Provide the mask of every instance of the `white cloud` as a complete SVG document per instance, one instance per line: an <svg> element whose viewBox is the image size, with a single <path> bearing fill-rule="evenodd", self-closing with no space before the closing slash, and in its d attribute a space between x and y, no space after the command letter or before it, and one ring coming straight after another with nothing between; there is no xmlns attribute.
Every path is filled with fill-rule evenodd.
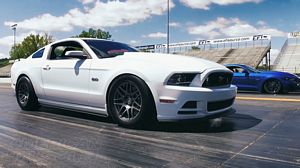
<svg viewBox="0 0 300 168"><path fill-rule="evenodd" d="M11 48L11 46L8 46L0 45L0 53L2 54L1 57L2 58L10 57L9 56L9 52Z"/></svg>
<svg viewBox="0 0 300 168"><path fill-rule="evenodd" d="M69 22L71 18L69 14L66 15L62 17L56 17L52 15L47 13L36 17L24 20L20 22L8 21L4 22L5 27L6 26L10 26L16 23L18 24L17 29L33 30L42 31L71 31L73 28L70 24Z"/></svg>
<svg viewBox="0 0 300 168"><path fill-rule="evenodd" d="M145 38L151 38L155 39L166 38L167 36L167 34L165 33L159 32L155 32L157 33L151 33L147 35L142 36Z"/></svg>
<svg viewBox="0 0 300 168"><path fill-rule="evenodd" d="M140 43L139 41L134 40L130 40L130 42L129 43L133 45Z"/></svg>
<svg viewBox="0 0 300 168"><path fill-rule="evenodd" d="M179 1L185 5L185 6L197 9L201 9L208 10L210 9L210 5L214 4L223 6L228 5L236 4L249 3L258 3L262 1L263 0L181 0Z"/></svg>
<svg viewBox="0 0 300 168"><path fill-rule="evenodd" d="M6 36L1 38L0 39L0 45L5 46L9 46L13 44L13 36Z"/></svg>
<svg viewBox="0 0 300 168"><path fill-rule="evenodd" d="M78 0L83 4L89 4L95 2L97 0Z"/></svg>
<svg viewBox="0 0 300 168"><path fill-rule="evenodd" d="M267 26L267 23L265 21L259 20L256 24L260 26Z"/></svg>
<svg viewBox="0 0 300 168"><path fill-rule="evenodd" d="M282 31L275 28L270 27L266 24L262 26L262 25L253 26L246 22L241 20L238 18L231 18L227 19L227 18L220 17L213 21L210 21L202 25L188 27L188 30L189 34L199 35L203 38L209 38L211 39L221 37L226 37L243 36L261 34L269 34L273 36L281 37L285 37L286 33Z"/></svg>
<svg viewBox="0 0 300 168"><path fill-rule="evenodd" d="M4 58L8 58L8 56L2 53L0 53L0 59Z"/></svg>
<svg viewBox="0 0 300 168"><path fill-rule="evenodd" d="M171 27L181 27L181 24L177 22L170 22L169 25Z"/></svg>
<svg viewBox="0 0 300 168"><path fill-rule="evenodd" d="M54 31L71 31L75 27L92 27L99 28L120 26L127 25L131 25L136 23L141 22L149 18L154 15L162 15L167 9L166 3L161 3L161 1L145 0L133 0L121 1L119 0L103 2L100 1L92 2L92 0L80 0L84 5L92 3L92 7L84 6L83 10L76 8L70 10L65 14L61 16L54 16L51 14L47 13L31 18L19 22L13 21L7 21L4 23L6 26L10 26L15 23L19 24L18 25L18 29L34 30L39 31L45 31L49 32ZM171 8L175 6L171 0L170 6Z"/></svg>

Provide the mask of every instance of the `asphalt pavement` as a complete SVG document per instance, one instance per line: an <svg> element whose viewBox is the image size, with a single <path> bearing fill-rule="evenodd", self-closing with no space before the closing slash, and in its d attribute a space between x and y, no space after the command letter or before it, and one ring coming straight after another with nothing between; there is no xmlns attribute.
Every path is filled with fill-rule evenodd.
<svg viewBox="0 0 300 168"><path fill-rule="evenodd" d="M160 123L148 129L129 129L120 127L112 123L109 119L70 111L43 107L38 111L31 112L19 110L13 91L7 84L0 84L0 168L5 167L84 167L200 167L273 167L300 167L300 102L292 100L300 100L300 94L278 95L268 95L253 93L239 93L235 104L236 114L221 118L188 123Z"/></svg>

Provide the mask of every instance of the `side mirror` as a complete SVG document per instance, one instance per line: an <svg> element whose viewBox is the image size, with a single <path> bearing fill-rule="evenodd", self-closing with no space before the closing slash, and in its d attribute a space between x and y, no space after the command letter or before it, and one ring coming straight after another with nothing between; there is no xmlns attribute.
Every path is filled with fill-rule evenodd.
<svg viewBox="0 0 300 168"><path fill-rule="evenodd" d="M75 58L82 59L86 59L89 57L82 51L67 51L65 54L65 56Z"/></svg>
<svg viewBox="0 0 300 168"><path fill-rule="evenodd" d="M245 70L241 73L244 73L246 75L244 76L249 76L249 72Z"/></svg>

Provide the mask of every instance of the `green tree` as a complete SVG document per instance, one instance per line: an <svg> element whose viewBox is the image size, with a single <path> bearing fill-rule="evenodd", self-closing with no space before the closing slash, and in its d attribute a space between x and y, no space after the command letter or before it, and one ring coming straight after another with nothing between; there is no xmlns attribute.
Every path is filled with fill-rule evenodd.
<svg viewBox="0 0 300 168"><path fill-rule="evenodd" d="M111 37L110 33L107 30L107 32L100 29L94 30L96 29L91 28L87 31L83 30L79 35L73 37L86 38L91 38L106 39L110 39Z"/></svg>
<svg viewBox="0 0 300 168"><path fill-rule="evenodd" d="M192 48L190 49L195 50L202 50L197 46L192 46Z"/></svg>
<svg viewBox="0 0 300 168"><path fill-rule="evenodd" d="M5 58L4 59L0 59L0 68L5 66L9 64L9 59Z"/></svg>
<svg viewBox="0 0 300 168"><path fill-rule="evenodd" d="M33 53L39 49L52 42L53 42L53 37L47 34L41 35L36 35L30 34L30 35L26 37L23 41L15 46L12 47L10 53L11 59L27 58L28 57Z"/></svg>

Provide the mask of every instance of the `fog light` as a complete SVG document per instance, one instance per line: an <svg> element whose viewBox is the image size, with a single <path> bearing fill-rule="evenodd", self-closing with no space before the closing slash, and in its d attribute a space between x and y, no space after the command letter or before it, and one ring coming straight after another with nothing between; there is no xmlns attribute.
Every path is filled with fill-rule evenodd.
<svg viewBox="0 0 300 168"><path fill-rule="evenodd" d="M160 99L160 102L163 103L173 103L177 100L165 99Z"/></svg>

